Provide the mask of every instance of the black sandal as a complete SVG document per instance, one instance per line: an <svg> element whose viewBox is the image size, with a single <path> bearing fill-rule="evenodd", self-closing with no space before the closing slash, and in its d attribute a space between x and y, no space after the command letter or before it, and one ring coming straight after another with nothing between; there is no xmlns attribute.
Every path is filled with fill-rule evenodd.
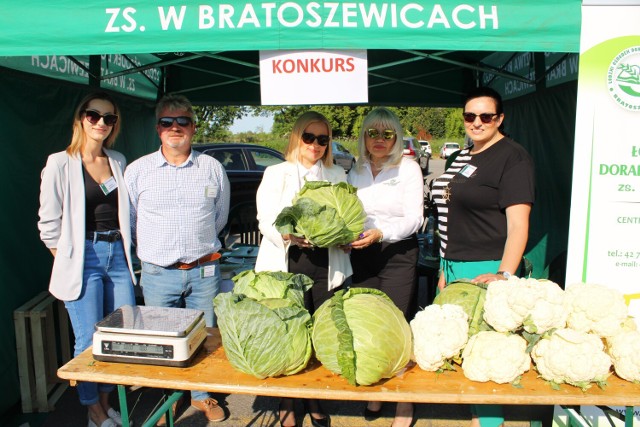
<svg viewBox="0 0 640 427"><path fill-rule="evenodd" d="M305 411L309 414L311 421L312 427L331 427L331 420L329 416L322 408L319 402L315 399L308 399L304 401ZM313 411L309 408L312 406L308 403L312 400L315 401L317 406L317 411ZM314 418L311 412L316 412L325 416L322 418Z"/></svg>
<svg viewBox="0 0 640 427"><path fill-rule="evenodd" d="M381 417L382 413L382 405L379 410L375 411L369 409L368 406L368 402L366 406L365 404L364 415L364 419L367 421L373 421Z"/></svg>

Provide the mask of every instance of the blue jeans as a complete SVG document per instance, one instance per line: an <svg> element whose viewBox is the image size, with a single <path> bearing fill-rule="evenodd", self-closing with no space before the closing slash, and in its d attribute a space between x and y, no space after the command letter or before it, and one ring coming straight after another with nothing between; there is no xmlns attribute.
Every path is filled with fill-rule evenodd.
<svg viewBox="0 0 640 427"><path fill-rule="evenodd" d="M73 301L65 301L65 306L69 314L75 338L74 357L78 355L91 346L93 341L94 325L116 309L124 305L135 305L135 298L133 284L121 240L112 242L85 240L85 251L82 289L79 298ZM79 382L77 388L81 405L91 405L97 403L99 398L98 393L113 391L115 385Z"/></svg>
<svg viewBox="0 0 640 427"><path fill-rule="evenodd" d="M212 327L216 325L216 320L213 308L213 300L220 290L221 279L218 261L211 261L197 266L188 270L182 270L171 267L163 267L146 262L142 262L142 270L140 283L143 288L143 294L146 306L175 307L187 308L200 310L204 312L204 318L207 326ZM209 397L208 392L191 391L192 400L203 400ZM201 277L204 267L212 270L210 277Z"/></svg>

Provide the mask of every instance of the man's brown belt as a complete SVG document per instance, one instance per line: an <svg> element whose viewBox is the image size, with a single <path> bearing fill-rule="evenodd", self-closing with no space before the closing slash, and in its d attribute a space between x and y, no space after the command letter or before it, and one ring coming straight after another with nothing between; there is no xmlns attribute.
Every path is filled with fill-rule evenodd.
<svg viewBox="0 0 640 427"><path fill-rule="evenodd" d="M193 268L201 264L208 262L215 261L221 257L221 253L211 253L200 258L190 263L176 262L173 266L174 268L182 270L188 270Z"/></svg>

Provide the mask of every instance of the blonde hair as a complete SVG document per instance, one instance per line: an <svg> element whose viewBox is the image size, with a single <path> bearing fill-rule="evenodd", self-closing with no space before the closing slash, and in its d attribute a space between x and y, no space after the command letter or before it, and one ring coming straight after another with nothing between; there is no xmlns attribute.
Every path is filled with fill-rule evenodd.
<svg viewBox="0 0 640 427"><path fill-rule="evenodd" d="M70 144L66 149L67 154L74 156L78 155L86 143L86 135L83 126L84 114L90 102L95 99L104 100L112 104L114 110L113 112L118 118L110 133L103 143L106 148L110 148L113 146L121 128L121 119L118 106L110 95L105 92L97 92L86 95L81 101L77 107L74 114L74 119L72 127L72 136Z"/></svg>
<svg viewBox="0 0 640 427"><path fill-rule="evenodd" d="M332 136L332 129L327 118L323 115L315 111L308 111L299 116L294 125L289 138L289 143L285 152L285 160L292 162L298 162L300 150L300 142L305 129L312 123L322 123L326 126L330 139ZM332 141L330 141L326 148L326 149L322 159L323 166L330 166L333 164L332 149Z"/></svg>
<svg viewBox="0 0 640 427"><path fill-rule="evenodd" d="M396 134L396 138L388 158L383 165L383 170L400 164L403 154L403 138L404 134L402 126L396 114L392 111L384 107L380 107L373 110L364 118L358 141L358 146L359 158L357 162L359 169L366 163L371 161L369 152L365 144L366 133L369 128L383 129L393 129Z"/></svg>

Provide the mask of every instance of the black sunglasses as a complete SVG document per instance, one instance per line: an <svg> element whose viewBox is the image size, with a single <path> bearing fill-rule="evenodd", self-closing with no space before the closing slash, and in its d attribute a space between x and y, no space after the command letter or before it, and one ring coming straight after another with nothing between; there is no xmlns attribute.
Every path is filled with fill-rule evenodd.
<svg viewBox="0 0 640 427"><path fill-rule="evenodd" d="M380 131L377 129L373 128L369 128L366 132L369 137L373 139L376 139L382 136L383 139L387 140L391 140L396 137L396 133L395 130L391 129L387 129Z"/></svg>
<svg viewBox="0 0 640 427"><path fill-rule="evenodd" d="M331 137L327 135L316 135L312 133L308 133L306 132L301 135L301 137L302 141L306 144L313 144L315 140L319 146L323 146L324 147L328 145L331 140Z"/></svg>
<svg viewBox="0 0 640 427"><path fill-rule="evenodd" d="M159 118L158 123L161 127L168 128L172 127L175 121L180 127L186 127L192 124L192 119L187 116L180 116L178 117L163 117Z"/></svg>
<svg viewBox="0 0 640 427"><path fill-rule="evenodd" d="M100 120L102 118L106 126L114 126L118 119L118 116L113 114L108 113L103 115L97 111L93 110L85 110L84 113L86 118L92 125L96 125Z"/></svg>
<svg viewBox="0 0 640 427"><path fill-rule="evenodd" d="M466 112L462 113L465 122L471 123L475 122L476 117L480 117L481 122L487 124L491 122L492 122L494 117L498 116L498 114L494 113L484 113L478 114Z"/></svg>

